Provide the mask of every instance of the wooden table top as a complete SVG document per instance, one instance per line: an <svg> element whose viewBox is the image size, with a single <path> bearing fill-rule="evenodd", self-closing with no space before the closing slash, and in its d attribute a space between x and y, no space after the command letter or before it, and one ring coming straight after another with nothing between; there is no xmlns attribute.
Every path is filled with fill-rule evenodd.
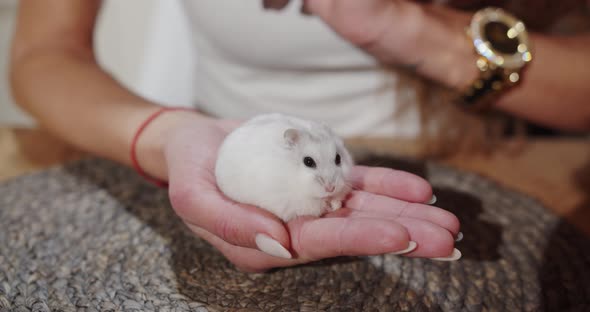
<svg viewBox="0 0 590 312"><path fill-rule="evenodd" d="M539 200L546 206L559 215L564 217L590 236L590 140L586 138L561 138L557 139L532 139L525 143L517 153L500 150L490 155L464 154L452 156L439 162L464 170L473 172L489 178L503 185L531 196ZM0 127L0 181L23 174L38 171L50 166L81 158L83 154L42 130L5 127ZM349 141L355 146L366 147L380 153L390 154L394 151L412 155L415 152L407 143L378 139L361 139Z"/></svg>

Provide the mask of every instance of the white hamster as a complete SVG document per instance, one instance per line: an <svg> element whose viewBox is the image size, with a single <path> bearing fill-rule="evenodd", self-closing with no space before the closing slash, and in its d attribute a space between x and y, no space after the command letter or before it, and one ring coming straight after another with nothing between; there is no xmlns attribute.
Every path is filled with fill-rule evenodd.
<svg viewBox="0 0 590 312"><path fill-rule="evenodd" d="M273 213L283 220L288 221L299 216L307 215L318 216L328 211L341 208L343 199L351 189L348 180L354 161L340 138L327 126L319 123L281 114L264 114L249 120L228 135L220 147L215 168L215 174L218 186L226 196L238 202L257 206Z"/></svg>

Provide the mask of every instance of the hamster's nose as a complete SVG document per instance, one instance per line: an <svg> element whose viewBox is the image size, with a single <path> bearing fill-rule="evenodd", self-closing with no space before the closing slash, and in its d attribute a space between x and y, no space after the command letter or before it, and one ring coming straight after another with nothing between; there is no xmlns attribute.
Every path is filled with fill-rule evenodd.
<svg viewBox="0 0 590 312"><path fill-rule="evenodd" d="M335 189L335 185L333 184L329 184L331 185L325 185L324 187L326 192L333 192Z"/></svg>

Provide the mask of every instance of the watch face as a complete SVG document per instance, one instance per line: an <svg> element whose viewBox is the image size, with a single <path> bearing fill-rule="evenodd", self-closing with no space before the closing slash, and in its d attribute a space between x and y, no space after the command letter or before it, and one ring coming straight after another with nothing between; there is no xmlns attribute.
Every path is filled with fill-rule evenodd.
<svg viewBox="0 0 590 312"><path fill-rule="evenodd" d="M520 43L518 37L510 38L508 34L511 27L501 22L492 21L484 25L484 37L490 43L493 48L501 53L506 54L513 54L518 52L518 46Z"/></svg>
<svg viewBox="0 0 590 312"><path fill-rule="evenodd" d="M527 32L523 23L501 9L495 8L488 8L477 12L474 16L469 30L473 38L477 52L491 62L503 68L512 69L517 69L522 67L528 62L532 60L532 56Z"/></svg>

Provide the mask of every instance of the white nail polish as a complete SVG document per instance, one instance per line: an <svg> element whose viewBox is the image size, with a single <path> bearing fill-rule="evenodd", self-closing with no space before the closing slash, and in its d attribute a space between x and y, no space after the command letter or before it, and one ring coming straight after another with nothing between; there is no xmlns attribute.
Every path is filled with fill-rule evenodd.
<svg viewBox="0 0 590 312"><path fill-rule="evenodd" d="M433 194L431 198L428 202L425 203L428 205L432 205L436 203L437 202L437 198L436 195Z"/></svg>
<svg viewBox="0 0 590 312"><path fill-rule="evenodd" d="M399 251L390 253L390 254L395 255L400 255L408 253L416 249L417 247L417 243L413 241L409 241L408 246L406 249Z"/></svg>
<svg viewBox="0 0 590 312"><path fill-rule="evenodd" d="M463 238L463 233L461 232L459 232L456 237L455 240L455 242L460 242Z"/></svg>
<svg viewBox="0 0 590 312"><path fill-rule="evenodd" d="M289 259L293 258L292 257L291 253L283 246L277 241L265 234L256 234L255 241L257 246L259 250L272 256Z"/></svg>
<svg viewBox="0 0 590 312"><path fill-rule="evenodd" d="M462 255L460 251L457 249L455 247L452 253L452 254L447 257L430 258L431 260L442 261L455 261L460 259Z"/></svg>

